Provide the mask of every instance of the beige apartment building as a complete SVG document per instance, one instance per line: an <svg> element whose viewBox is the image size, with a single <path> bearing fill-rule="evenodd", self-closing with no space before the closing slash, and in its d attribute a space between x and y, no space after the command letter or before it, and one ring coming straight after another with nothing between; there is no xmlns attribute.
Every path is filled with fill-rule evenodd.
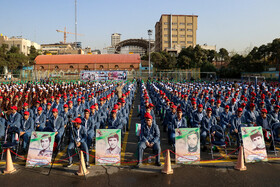
<svg viewBox="0 0 280 187"><path fill-rule="evenodd" d="M12 46L15 46L19 48L20 52L26 55L28 55L30 53L30 49L32 45L38 50L40 50L41 46L38 44L32 41L25 39L21 37L12 37L10 38L1 34L0 37L0 47L2 44L6 44L8 45L8 49L9 51Z"/></svg>
<svg viewBox="0 0 280 187"><path fill-rule="evenodd" d="M155 28L155 51L173 51L180 52L182 48L185 48L189 46L195 46L196 44L197 19L199 17L196 15L181 15L163 14L158 22L156 23Z"/></svg>

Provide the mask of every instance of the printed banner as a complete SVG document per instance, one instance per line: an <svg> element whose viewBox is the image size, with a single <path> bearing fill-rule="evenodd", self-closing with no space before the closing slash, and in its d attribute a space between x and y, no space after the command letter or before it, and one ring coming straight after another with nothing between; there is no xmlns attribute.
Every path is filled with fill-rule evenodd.
<svg viewBox="0 0 280 187"><path fill-rule="evenodd" d="M245 161L247 163L261 161L267 161L267 154L265 145L264 138L262 130L262 127L242 127L241 130L242 134L242 138L244 147Z"/></svg>
<svg viewBox="0 0 280 187"><path fill-rule="evenodd" d="M85 71L85 70L80 72L80 79L84 81L96 81L94 80L101 81L114 80L118 81L123 80L127 80L127 71Z"/></svg>
<svg viewBox="0 0 280 187"><path fill-rule="evenodd" d="M120 165L121 153L121 130L119 129L97 129L96 132L96 164L99 165Z"/></svg>
<svg viewBox="0 0 280 187"><path fill-rule="evenodd" d="M26 167L39 167L43 166L48 167L50 166L53 152L53 147L55 136L55 132L39 132L33 131L31 135L30 143L28 153L26 165Z"/></svg>
<svg viewBox="0 0 280 187"><path fill-rule="evenodd" d="M200 157L200 132L199 128L178 128L180 129L175 129L175 141L176 159L176 163L191 164L195 162L195 163L199 163Z"/></svg>

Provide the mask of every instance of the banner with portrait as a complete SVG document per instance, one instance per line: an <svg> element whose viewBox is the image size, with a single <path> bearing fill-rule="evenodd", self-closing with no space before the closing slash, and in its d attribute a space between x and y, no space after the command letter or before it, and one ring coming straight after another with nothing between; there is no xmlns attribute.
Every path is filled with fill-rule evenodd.
<svg viewBox="0 0 280 187"><path fill-rule="evenodd" d="M119 129L97 129L96 132L96 164L99 165L120 165L121 153L121 130Z"/></svg>
<svg viewBox="0 0 280 187"><path fill-rule="evenodd" d="M175 143L176 159L176 163L190 164L195 163L199 163L200 159L200 132L199 128L177 128L179 129L175 129Z"/></svg>
<svg viewBox="0 0 280 187"><path fill-rule="evenodd" d="M127 71L90 71L84 70L80 72L80 79L84 81L101 81L114 80L119 81L123 80L127 80Z"/></svg>
<svg viewBox="0 0 280 187"><path fill-rule="evenodd" d="M53 151L53 147L55 136L55 132L41 132L33 131L31 135L27 159L26 163L26 167L40 167L44 166L45 167L49 167L51 164L52 157Z"/></svg>
<svg viewBox="0 0 280 187"><path fill-rule="evenodd" d="M242 137L244 149L245 162L247 163L254 162L263 161L267 161L267 154L265 145L264 138L262 130L262 127L258 126L259 127L241 127Z"/></svg>

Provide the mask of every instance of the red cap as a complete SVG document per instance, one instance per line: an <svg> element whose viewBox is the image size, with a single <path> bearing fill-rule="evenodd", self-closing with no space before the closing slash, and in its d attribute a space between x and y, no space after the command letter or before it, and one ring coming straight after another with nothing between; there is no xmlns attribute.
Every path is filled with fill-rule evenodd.
<svg viewBox="0 0 280 187"><path fill-rule="evenodd" d="M217 100L217 103L221 104L221 100Z"/></svg>
<svg viewBox="0 0 280 187"><path fill-rule="evenodd" d="M151 103L150 102L149 107L153 107L155 106Z"/></svg>
<svg viewBox="0 0 280 187"><path fill-rule="evenodd" d="M250 104L250 108L253 107L255 107L255 105L256 104L252 103Z"/></svg>
<svg viewBox="0 0 280 187"><path fill-rule="evenodd" d="M267 113L267 110L266 109L262 109L261 112L263 113Z"/></svg>
<svg viewBox="0 0 280 187"><path fill-rule="evenodd" d="M280 106L279 105L275 105L274 108L280 108Z"/></svg>
<svg viewBox="0 0 280 187"><path fill-rule="evenodd" d="M65 103L63 107L65 108L67 108L70 107L66 104Z"/></svg>
<svg viewBox="0 0 280 187"><path fill-rule="evenodd" d="M199 103L198 108L203 108L203 106L204 105L200 104Z"/></svg>
<svg viewBox="0 0 280 187"><path fill-rule="evenodd" d="M18 109L17 106L12 106L11 109L17 110Z"/></svg>
<svg viewBox="0 0 280 187"><path fill-rule="evenodd" d="M153 118L150 113L145 113L144 118L149 119L153 119Z"/></svg>
<svg viewBox="0 0 280 187"><path fill-rule="evenodd" d="M124 98L122 101L121 99L121 103L125 103L125 102Z"/></svg>
<svg viewBox="0 0 280 187"><path fill-rule="evenodd" d="M44 109L41 107L40 107L36 110L41 111Z"/></svg>
<svg viewBox="0 0 280 187"><path fill-rule="evenodd" d="M117 111L116 110L112 110L111 113L116 113Z"/></svg>
<svg viewBox="0 0 280 187"><path fill-rule="evenodd" d="M236 111L241 112L244 110L242 108L237 108L239 109Z"/></svg>
<svg viewBox="0 0 280 187"><path fill-rule="evenodd" d="M68 104L72 103L74 102L70 100L69 102L68 100Z"/></svg>
<svg viewBox="0 0 280 187"><path fill-rule="evenodd" d="M175 105L172 106L173 109L177 109L177 106Z"/></svg>
<svg viewBox="0 0 280 187"><path fill-rule="evenodd" d="M81 124L82 122L80 118L77 118L71 122Z"/></svg>
<svg viewBox="0 0 280 187"><path fill-rule="evenodd" d="M96 106L98 106L98 103L93 104Z"/></svg>
<svg viewBox="0 0 280 187"><path fill-rule="evenodd" d="M211 99L210 102L215 102L215 100L213 99Z"/></svg>
<svg viewBox="0 0 280 187"><path fill-rule="evenodd" d="M58 109L54 108L52 111L54 114L54 112L58 112Z"/></svg>
<svg viewBox="0 0 280 187"><path fill-rule="evenodd" d="M80 102L81 102L81 98L78 98L77 101Z"/></svg>
<svg viewBox="0 0 280 187"><path fill-rule="evenodd" d="M229 109L229 105L227 105L226 104L225 109Z"/></svg>
<svg viewBox="0 0 280 187"><path fill-rule="evenodd" d="M90 114L90 110L89 109L85 109L84 112L89 112Z"/></svg>
<svg viewBox="0 0 280 187"><path fill-rule="evenodd" d="M211 108L207 108L207 111L212 111L212 109Z"/></svg>
<svg viewBox="0 0 280 187"><path fill-rule="evenodd" d="M25 110L24 115L30 115L30 114L27 110L26 112Z"/></svg>
<svg viewBox="0 0 280 187"><path fill-rule="evenodd" d="M271 99L271 102L275 102L275 99Z"/></svg>
<svg viewBox="0 0 280 187"><path fill-rule="evenodd" d="M52 104L51 103L47 103L47 105L51 106Z"/></svg>
<svg viewBox="0 0 280 187"><path fill-rule="evenodd" d="M85 97L81 97L81 99L85 100Z"/></svg>
<svg viewBox="0 0 280 187"><path fill-rule="evenodd" d="M241 104L242 108L243 107L247 105L244 103Z"/></svg>
<svg viewBox="0 0 280 187"><path fill-rule="evenodd" d="M178 107L177 112L182 112L182 110L183 109L179 108Z"/></svg>
<svg viewBox="0 0 280 187"><path fill-rule="evenodd" d="M95 105L93 105L89 108L91 109L95 109Z"/></svg>
<svg viewBox="0 0 280 187"><path fill-rule="evenodd" d="M27 104L29 103L24 103L23 105L24 107L29 105Z"/></svg>
<svg viewBox="0 0 280 187"><path fill-rule="evenodd" d="M191 104L193 105L197 103L195 102L194 100Z"/></svg>
<svg viewBox="0 0 280 187"><path fill-rule="evenodd" d="M232 102L235 102L237 100L234 98L232 98Z"/></svg>

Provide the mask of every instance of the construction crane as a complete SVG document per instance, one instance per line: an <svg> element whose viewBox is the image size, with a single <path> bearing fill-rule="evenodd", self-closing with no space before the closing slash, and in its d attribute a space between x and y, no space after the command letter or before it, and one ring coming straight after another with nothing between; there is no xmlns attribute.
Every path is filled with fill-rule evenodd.
<svg viewBox="0 0 280 187"><path fill-rule="evenodd" d="M66 34L71 34L75 35L84 36L83 34L77 34L79 33L75 34L77 33L66 32L66 28L65 26L64 31L58 30L55 31L59 32L64 33L64 42L63 42L65 45L66 41Z"/></svg>

